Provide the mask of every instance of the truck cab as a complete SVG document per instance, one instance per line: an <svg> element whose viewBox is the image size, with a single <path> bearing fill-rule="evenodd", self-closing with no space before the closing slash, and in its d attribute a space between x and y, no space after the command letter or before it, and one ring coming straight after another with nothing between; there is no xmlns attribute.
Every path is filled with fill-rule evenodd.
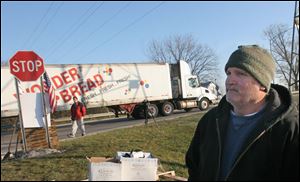
<svg viewBox="0 0 300 182"><path fill-rule="evenodd" d="M175 77L175 80L179 80L177 82L181 84L180 87L181 88L178 95L183 100L179 102L185 104L180 104L180 108L190 108L197 107L201 110L205 110L208 109L209 105L212 104L217 103L218 99L218 96L210 91L210 90L204 87L200 86L199 78L195 75L191 75L191 71L189 66L186 62L181 60L179 63L179 73L178 77Z"/></svg>
<svg viewBox="0 0 300 182"><path fill-rule="evenodd" d="M212 93L212 91L205 87L201 86L200 85L199 81L197 76L191 75L186 78L186 98L197 98L197 104L200 110L207 110L210 104L214 104L218 102L218 97L216 94Z"/></svg>

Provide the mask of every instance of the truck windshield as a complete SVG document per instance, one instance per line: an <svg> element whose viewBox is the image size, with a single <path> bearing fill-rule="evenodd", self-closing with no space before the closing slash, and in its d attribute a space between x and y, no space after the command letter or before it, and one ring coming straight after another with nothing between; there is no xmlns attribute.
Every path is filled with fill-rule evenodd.
<svg viewBox="0 0 300 182"><path fill-rule="evenodd" d="M188 81L190 87L194 88L199 87L198 79L196 78L189 78Z"/></svg>

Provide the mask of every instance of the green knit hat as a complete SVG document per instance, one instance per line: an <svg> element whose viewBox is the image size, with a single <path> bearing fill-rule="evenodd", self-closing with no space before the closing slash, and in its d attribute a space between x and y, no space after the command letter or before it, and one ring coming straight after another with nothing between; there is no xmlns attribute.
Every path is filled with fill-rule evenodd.
<svg viewBox="0 0 300 182"><path fill-rule="evenodd" d="M251 45L247 46L239 46L237 50L232 53L226 65L225 66L225 73L229 67L236 67L241 69L245 71L251 75L261 84L267 89L267 93L269 91L271 83L274 78L276 66L275 62L272 57L268 52L268 51L262 48L257 45Z"/></svg>

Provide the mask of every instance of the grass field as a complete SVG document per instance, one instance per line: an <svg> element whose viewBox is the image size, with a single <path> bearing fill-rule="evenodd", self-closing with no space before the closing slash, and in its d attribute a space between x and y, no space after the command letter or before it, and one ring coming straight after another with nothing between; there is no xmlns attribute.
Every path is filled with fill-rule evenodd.
<svg viewBox="0 0 300 182"><path fill-rule="evenodd" d="M52 154L45 157L26 159L11 160L1 163L1 180L7 181L32 180L63 180L74 181L83 180L88 178L88 162L85 156L115 156L117 151L130 151L136 149L140 149L146 152L152 153L154 157L158 158L162 166L164 171L174 170L177 176L188 177L185 165L185 154L187 150L194 132L197 123L203 114L196 114L191 116L160 122L156 125L154 124L117 130L80 138L74 140L64 141L60 143L60 149L66 151L60 154Z"/></svg>

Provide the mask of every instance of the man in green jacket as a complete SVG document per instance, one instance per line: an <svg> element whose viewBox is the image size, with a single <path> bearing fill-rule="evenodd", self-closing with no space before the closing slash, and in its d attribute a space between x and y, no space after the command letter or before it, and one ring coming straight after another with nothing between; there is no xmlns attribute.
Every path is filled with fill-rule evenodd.
<svg viewBox="0 0 300 182"><path fill-rule="evenodd" d="M290 92L283 86L272 84L271 83L274 78L276 65L271 55L264 49L256 45L250 46L241 46L235 51L231 55L225 67L225 71L227 76L226 83L226 96L223 97L218 106L212 109L202 117L198 124L193 138L186 154L186 164L188 168L189 176L189 180L295 180L299 180L299 116L298 109L293 103Z"/></svg>

